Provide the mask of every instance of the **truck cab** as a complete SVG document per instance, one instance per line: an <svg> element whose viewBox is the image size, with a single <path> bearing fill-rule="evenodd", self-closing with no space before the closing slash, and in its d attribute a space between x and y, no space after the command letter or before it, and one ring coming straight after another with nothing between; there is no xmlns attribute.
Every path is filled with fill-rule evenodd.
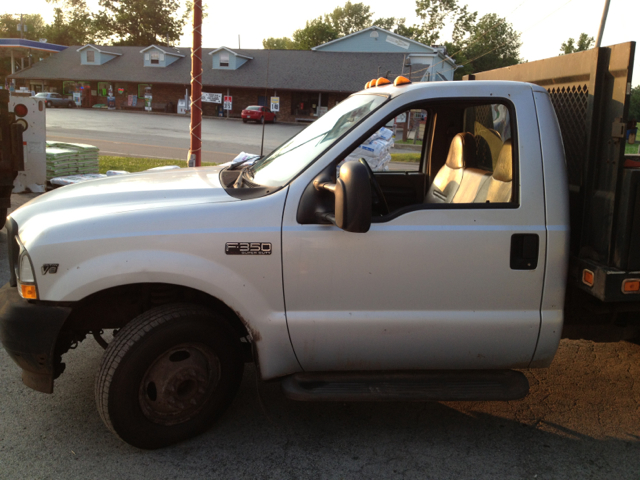
<svg viewBox="0 0 640 480"><path fill-rule="evenodd" d="M391 399L514 399L527 394L528 384L518 369L550 365L562 333L569 241L569 204L563 147L558 124L547 90L536 85L514 82L433 82L414 85L401 77L391 86L381 80L348 98L272 153L243 168L210 167L96 180L46 193L12 213L8 219L11 282L0 290L0 340L22 370L26 385L51 394L54 380L64 369L63 354L76 343L105 329L116 329L114 340L108 345L96 385L97 407L107 427L124 440L143 449L163 446L200 433L213 423L237 392L244 360L255 362L263 380L282 379L286 394L300 400ZM413 124L414 162L389 164L358 159L364 144L376 155L375 139L383 126L403 123L402 138Z"/></svg>

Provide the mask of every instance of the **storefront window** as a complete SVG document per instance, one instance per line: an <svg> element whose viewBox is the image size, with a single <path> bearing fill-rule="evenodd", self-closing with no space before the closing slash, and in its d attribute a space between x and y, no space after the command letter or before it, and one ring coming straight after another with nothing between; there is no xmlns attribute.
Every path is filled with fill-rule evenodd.
<svg viewBox="0 0 640 480"><path fill-rule="evenodd" d="M153 85L149 84L138 84L138 98L144 98L145 92L146 87L150 87Z"/></svg>
<svg viewBox="0 0 640 480"><path fill-rule="evenodd" d="M311 92L295 92L292 94L291 115L310 116L317 116L319 111L323 113L327 111L321 107L328 107L328 102L329 96L327 93Z"/></svg>

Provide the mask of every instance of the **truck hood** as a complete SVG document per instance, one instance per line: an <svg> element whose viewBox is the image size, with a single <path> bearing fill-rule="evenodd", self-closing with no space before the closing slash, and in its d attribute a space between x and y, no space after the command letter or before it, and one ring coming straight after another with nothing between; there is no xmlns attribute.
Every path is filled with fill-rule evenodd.
<svg viewBox="0 0 640 480"><path fill-rule="evenodd" d="M147 172L104 178L62 187L35 198L10 214L22 228L27 222L31 223L37 219L39 224L59 222L66 223L71 219L77 220L130 211L209 203L235 202L239 200L227 194L219 181L219 173L222 167L201 167L179 169L157 172Z"/></svg>

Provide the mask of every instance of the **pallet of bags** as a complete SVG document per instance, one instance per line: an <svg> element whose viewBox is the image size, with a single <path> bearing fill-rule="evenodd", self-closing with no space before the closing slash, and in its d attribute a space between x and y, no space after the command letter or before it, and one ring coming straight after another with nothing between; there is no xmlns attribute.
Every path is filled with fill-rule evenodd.
<svg viewBox="0 0 640 480"><path fill-rule="evenodd" d="M77 171L77 152L74 150L63 148L47 147L46 152L46 176L47 180L58 176L75 174Z"/></svg>
<svg viewBox="0 0 640 480"><path fill-rule="evenodd" d="M394 145L393 132L385 127L382 127L353 151L337 167L338 172L336 176L339 176L339 169L342 164L347 161L357 161L362 157L367 163L372 171L388 171L391 158L390 150Z"/></svg>

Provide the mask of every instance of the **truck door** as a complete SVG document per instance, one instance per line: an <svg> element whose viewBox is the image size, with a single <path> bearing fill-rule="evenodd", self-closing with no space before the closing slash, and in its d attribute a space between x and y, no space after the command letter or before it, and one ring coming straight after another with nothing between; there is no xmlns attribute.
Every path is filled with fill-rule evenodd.
<svg viewBox="0 0 640 480"><path fill-rule="evenodd" d="M465 105L425 104L422 108L428 112L427 136L420 157L426 183L418 201L403 205L393 205L390 213L374 211L374 222L367 233L348 233L328 224L298 224L295 215L300 203L290 192L283 221L283 274L287 318L292 345L303 368L308 371L418 369L471 369L528 367L535 350L540 324L540 307L545 267L545 221L540 148L530 92L522 95L516 123L515 106L519 94L514 92L508 100L492 97L485 102L474 100ZM393 171L375 173L381 186L393 185L396 190L405 180L408 187L415 184L414 167L391 164ZM390 120L386 118L371 129L371 134Z"/></svg>

